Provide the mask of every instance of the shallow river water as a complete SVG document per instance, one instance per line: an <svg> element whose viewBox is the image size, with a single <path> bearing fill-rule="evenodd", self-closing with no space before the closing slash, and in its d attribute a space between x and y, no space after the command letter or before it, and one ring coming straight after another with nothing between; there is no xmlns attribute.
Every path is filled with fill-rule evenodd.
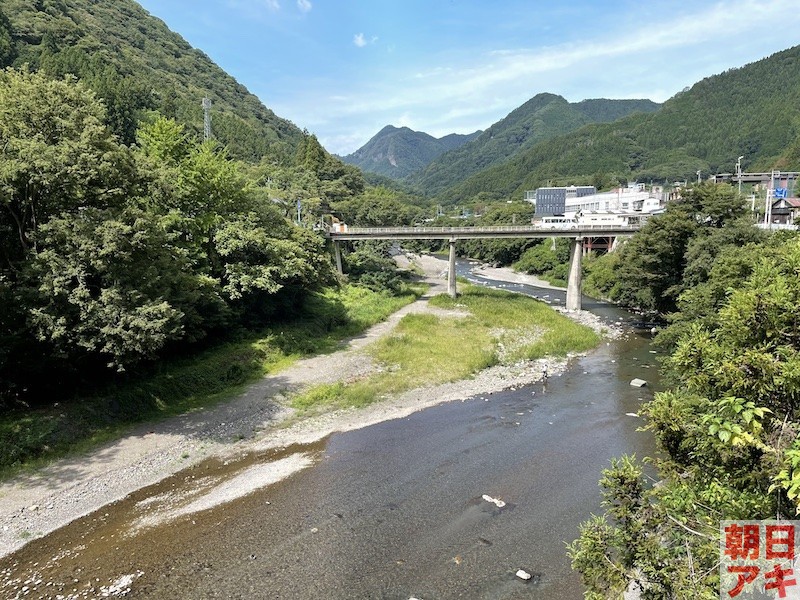
<svg viewBox="0 0 800 600"><path fill-rule="evenodd" d="M635 316L585 298L584 307L611 321L627 322L626 335L572 361L564 375L529 386L436 406L404 418L325 438L316 444L247 456L232 462L207 461L73 523L0 560L0 595L4 598L151 598L422 599L582 598L580 579L570 568L564 545L578 536L578 524L601 511L598 479L611 458L626 453L653 454L652 436L636 430L643 422L635 414L657 384L657 365L647 331L634 328ZM497 284L553 302L563 302L563 293L509 284ZM226 498L226 481L255 481L249 495ZM215 499L192 495L211 480L218 482ZM649 387L638 388L628 385L635 376L649 381ZM520 568L533 575L527 583L514 575Z"/></svg>

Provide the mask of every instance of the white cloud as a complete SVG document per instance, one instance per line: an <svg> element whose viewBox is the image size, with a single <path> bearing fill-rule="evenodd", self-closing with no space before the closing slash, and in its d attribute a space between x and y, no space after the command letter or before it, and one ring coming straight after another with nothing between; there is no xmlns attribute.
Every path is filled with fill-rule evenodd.
<svg viewBox="0 0 800 600"><path fill-rule="evenodd" d="M316 103L306 106L303 102L287 104L287 116L314 128L329 149L345 154L353 151L385 124L405 125L438 136L453 132L466 133L485 128L539 92L555 92L572 101L598 97L619 98L648 98L660 102L702 78L791 46L792 39L779 40L763 35L773 30L775 22L795 13L790 9L797 0L726 0L713 3L690 14L678 14L654 27L632 27L623 23L618 31L600 30L596 36L545 47L502 48L466 57L461 61L431 55L424 67L396 63L369 79L369 85L349 86L347 94L332 86L325 91L331 99L323 116ZM361 32L354 35L353 44L361 49L376 41ZM741 43L745 36L751 43Z"/></svg>
<svg viewBox="0 0 800 600"><path fill-rule="evenodd" d="M297 0L297 6L300 11L304 13L310 12L312 8L312 3L308 0Z"/></svg>
<svg viewBox="0 0 800 600"><path fill-rule="evenodd" d="M276 11L280 10L280 5L279 0L264 0L264 4L272 11Z"/></svg>
<svg viewBox="0 0 800 600"><path fill-rule="evenodd" d="M360 48L370 44L373 44L377 42L379 38L376 36L374 36L369 39L367 39L363 33L358 33L354 35L353 40L353 44Z"/></svg>

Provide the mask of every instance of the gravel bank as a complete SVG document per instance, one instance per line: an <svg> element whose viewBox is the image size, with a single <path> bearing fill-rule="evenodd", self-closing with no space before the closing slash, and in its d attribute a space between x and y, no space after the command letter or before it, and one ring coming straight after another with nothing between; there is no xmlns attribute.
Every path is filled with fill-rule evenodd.
<svg viewBox="0 0 800 600"><path fill-rule="evenodd" d="M226 404L136 429L125 437L80 458L61 460L34 474L22 476L0 484L0 556L13 552L34 537L40 537L80 517L211 456L223 457L318 440L336 431L345 431L404 416L438 403L468 398L538 381L544 372L552 375L562 373L567 361L548 359L490 368L468 380L414 390L364 409L340 411L298 421L290 425L292 412L279 402L288 393L323 382L352 380L368 374L375 368L362 348L392 329L403 316L410 312L442 312L428 305L428 297L446 292L447 262L432 256L402 255L395 257L402 266L413 263L423 271L432 288L425 296L347 343L343 349L333 354L301 360L287 370L253 384L243 394ZM506 269L484 268L483 275L508 281L538 284L534 279ZM569 315L607 335L617 335L590 313L580 312ZM445 311L450 315L458 315L457 311Z"/></svg>

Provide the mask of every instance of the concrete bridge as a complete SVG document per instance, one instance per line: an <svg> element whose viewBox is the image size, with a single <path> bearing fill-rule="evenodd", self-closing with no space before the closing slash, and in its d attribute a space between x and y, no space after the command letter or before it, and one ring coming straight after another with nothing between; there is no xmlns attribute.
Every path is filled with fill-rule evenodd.
<svg viewBox="0 0 800 600"><path fill-rule="evenodd" d="M586 225L574 224L545 225L466 227L382 227L360 228L337 226L326 234L333 242L337 268L340 274L343 273L340 242L373 239L401 240L406 239L440 239L449 241L448 293L453 299L457 296L455 271L456 253L456 241L463 239L502 238L550 238L563 237L571 239L570 260L566 301L566 310L581 310L581 259L583 252L583 240L590 237L631 235L640 229L640 225Z"/></svg>

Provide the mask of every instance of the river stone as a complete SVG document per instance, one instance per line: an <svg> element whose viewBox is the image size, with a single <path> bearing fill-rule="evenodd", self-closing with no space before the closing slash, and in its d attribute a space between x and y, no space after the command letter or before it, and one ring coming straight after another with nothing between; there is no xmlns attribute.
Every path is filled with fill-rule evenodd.
<svg viewBox="0 0 800 600"><path fill-rule="evenodd" d="M635 378L631 380L630 385L636 387L643 387L647 385L647 381L644 380L639 378Z"/></svg>

